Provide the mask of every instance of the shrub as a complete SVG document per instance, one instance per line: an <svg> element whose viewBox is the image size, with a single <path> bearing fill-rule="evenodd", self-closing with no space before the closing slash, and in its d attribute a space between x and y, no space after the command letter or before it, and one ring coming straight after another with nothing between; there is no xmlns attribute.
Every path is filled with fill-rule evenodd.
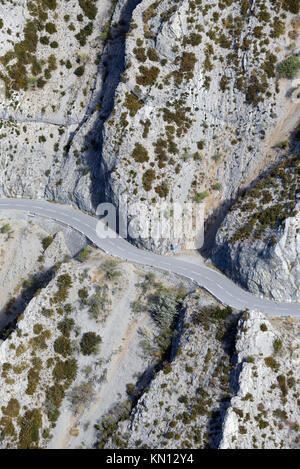
<svg viewBox="0 0 300 469"><path fill-rule="evenodd" d="M131 383L128 383L126 386L126 391L129 396L132 396L134 393L136 387L135 384Z"/></svg>
<svg viewBox="0 0 300 469"><path fill-rule="evenodd" d="M75 37L78 41L81 46L85 46L87 41L87 37L91 35L93 31L93 24L94 23L90 22L84 28L80 30L78 34L75 35Z"/></svg>
<svg viewBox="0 0 300 469"><path fill-rule="evenodd" d="M9 417L2 417L1 421L0 419L0 423L1 437L3 438L13 436L11 437L15 436L15 427L14 427L12 419Z"/></svg>
<svg viewBox="0 0 300 469"><path fill-rule="evenodd" d="M142 74L136 77L136 81L139 85L146 86L154 85L160 72L159 68L155 67L152 67L148 68L144 66L140 66L139 71Z"/></svg>
<svg viewBox="0 0 300 469"><path fill-rule="evenodd" d="M159 60L158 54L157 53L154 48L149 48L147 52L147 55L150 61L153 61L158 62Z"/></svg>
<svg viewBox="0 0 300 469"><path fill-rule="evenodd" d="M149 157L147 149L143 147L140 143L136 143L133 151L132 154L133 159L137 162L142 163L149 161Z"/></svg>
<svg viewBox="0 0 300 469"><path fill-rule="evenodd" d="M68 274L63 274L58 277L57 282L58 290L54 297L54 302L62 302L66 300L68 296L68 291L69 289L72 285L72 279L70 275Z"/></svg>
<svg viewBox="0 0 300 469"><path fill-rule="evenodd" d="M10 232L11 230L11 228L9 224L6 224L2 226L1 229L1 233L5 234L6 233Z"/></svg>
<svg viewBox="0 0 300 469"><path fill-rule="evenodd" d="M53 34L57 32L56 28L54 23L47 23L45 27L46 31L50 34Z"/></svg>
<svg viewBox="0 0 300 469"><path fill-rule="evenodd" d="M138 99L135 95L135 94L131 92L129 94L127 91L126 96L126 98L124 104L129 110L130 111L129 113L131 117L134 117L138 111L143 105Z"/></svg>
<svg viewBox="0 0 300 469"><path fill-rule="evenodd" d="M93 399L94 395L95 394L92 386L91 383L87 383L85 382L81 384L80 385L73 388L68 395L68 398L71 404L72 411L76 414L78 413L80 409Z"/></svg>
<svg viewBox="0 0 300 469"><path fill-rule="evenodd" d="M288 394L288 390L286 382L286 379L284 375L281 375L277 376L277 381L281 391L284 397Z"/></svg>
<svg viewBox="0 0 300 469"><path fill-rule="evenodd" d="M19 449L28 449L37 448L39 443L40 431L42 424L42 415L40 409L32 409L34 410L29 410L25 412L24 416L20 417L19 427L20 425L19 439L19 443L18 445Z"/></svg>
<svg viewBox="0 0 300 469"><path fill-rule="evenodd" d="M79 0L79 4L81 8L84 12L87 17L91 20L94 20L96 17L98 9L97 8L96 4L95 4L97 0Z"/></svg>
<svg viewBox="0 0 300 469"><path fill-rule="evenodd" d="M197 59L194 53L190 52L184 52L181 59L181 66L180 71L183 73L188 73L193 71L196 63L197 61Z"/></svg>
<svg viewBox="0 0 300 469"><path fill-rule="evenodd" d="M82 300L83 304L88 297L89 296L88 291L86 288L81 288L83 289L79 289L78 294L79 298Z"/></svg>
<svg viewBox="0 0 300 469"><path fill-rule="evenodd" d="M279 77L291 79L295 78L299 69L300 69L300 60L299 58L294 56L290 56L285 60L278 64L277 70L278 72Z"/></svg>
<svg viewBox="0 0 300 469"><path fill-rule="evenodd" d="M88 332L83 335L80 343L81 351L84 355L89 355L97 353L98 347L102 340L100 336L93 332Z"/></svg>
<svg viewBox="0 0 300 469"><path fill-rule="evenodd" d="M279 369L279 365L277 361L271 356L270 357L266 357L264 360L267 367L271 368L273 371L277 371Z"/></svg>
<svg viewBox="0 0 300 469"><path fill-rule="evenodd" d="M20 410L20 405L17 399L11 398L8 403L6 409L3 405L2 410L3 414L10 417L14 418L18 417Z"/></svg>
<svg viewBox="0 0 300 469"><path fill-rule="evenodd" d="M53 236L49 236L45 238L44 238L42 242L43 248L45 250L52 244L53 240Z"/></svg>
<svg viewBox="0 0 300 469"><path fill-rule="evenodd" d="M112 280L118 278L121 274L121 272L117 270L116 269L119 263L117 260L111 259L113 260L109 260L105 261L101 267L101 269L105 272L105 276L107 280Z"/></svg>
<svg viewBox="0 0 300 469"><path fill-rule="evenodd" d="M279 339L275 339L273 343L274 352L277 353L279 353L282 349L282 341Z"/></svg>
<svg viewBox="0 0 300 469"><path fill-rule="evenodd" d="M57 416L59 415L57 411L57 410L61 405L63 399L65 395L65 392L64 387L58 384L56 384L46 390L46 398L45 405L47 412L48 417L50 421L55 421Z"/></svg>
<svg viewBox="0 0 300 469"><path fill-rule="evenodd" d="M300 5L299 0L282 0L282 6L286 11L290 11L292 13L297 14L299 13Z"/></svg>
<svg viewBox="0 0 300 469"><path fill-rule="evenodd" d="M74 320L71 318L65 318L64 320L59 322L58 325L58 329L62 334L65 337L69 338L70 336L70 334L75 324Z"/></svg>
<svg viewBox="0 0 300 469"><path fill-rule="evenodd" d="M66 337L62 335L56 339L54 343L54 348L55 352L61 355L66 358L66 357L71 355L72 353L72 349L70 340Z"/></svg>
<svg viewBox="0 0 300 469"><path fill-rule="evenodd" d="M155 192L162 198L166 198L169 193L169 187L167 183L167 182L164 181L161 185L155 187Z"/></svg>
<svg viewBox="0 0 300 469"><path fill-rule="evenodd" d="M69 359L64 362L60 360L57 362L53 370L53 377L54 379L57 383L65 380L69 384L76 378L77 374L78 367L76 359Z"/></svg>
<svg viewBox="0 0 300 469"><path fill-rule="evenodd" d="M203 200L209 196L209 193L207 191L203 191L205 192L198 193L195 195L194 200L199 203L203 201Z"/></svg>
<svg viewBox="0 0 300 469"><path fill-rule="evenodd" d="M74 72L74 74L78 77L84 76L83 75L85 71L85 67L83 66L79 66Z"/></svg>
<svg viewBox="0 0 300 469"><path fill-rule="evenodd" d="M90 252L90 248L91 247L87 246L81 250L77 256L77 259L82 262L88 259Z"/></svg>
<svg viewBox="0 0 300 469"><path fill-rule="evenodd" d="M156 175L155 170L151 169L149 169L144 173L142 179L144 191L150 191L152 188L152 184L155 179Z"/></svg>
<svg viewBox="0 0 300 469"><path fill-rule="evenodd" d="M27 388L25 392L29 395L33 395L36 391L40 380L40 369L35 367L33 367L29 370L28 375L28 383Z"/></svg>

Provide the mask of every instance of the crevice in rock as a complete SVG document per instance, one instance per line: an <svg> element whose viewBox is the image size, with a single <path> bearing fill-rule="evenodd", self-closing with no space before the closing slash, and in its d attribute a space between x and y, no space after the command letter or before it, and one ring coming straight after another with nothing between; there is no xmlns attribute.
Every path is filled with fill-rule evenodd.
<svg viewBox="0 0 300 469"><path fill-rule="evenodd" d="M95 209L100 202L104 201L104 184L107 179L107 175L103 173L103 168L101 168L104 126L114 108L114 101L116 90L120 82L122 74L125 69L125 59L126 35L129 31L131 18L136 6L143 0L119 0L119 4L124 3L117 22L113 24L115 9L112 15L109 35L103 51L97 77L95 81L94 89L97 88L96 84L97 80L102 78L102 83L98 92L93 92L91 98L87 114L77 128L71 135L68 141L67 146L68 152L76 136L87 122L94 117L96 112L99 112L99 116L95 121L93 126L86 136L84 145L87 149L85 156L85 161L86 165L89 169L91 177L91 185L90 194L92 207ZM97 103L101 103L101 112L96 109Z"/></svg>
<svg viewBox="0 0 300 469"><path fill-rule="evenodd" d="M235 347L238 330L238 323L241 317L241 313L231 317L223 337L223 346L224 352L228 355L230 363L232 367L229 374L229 382L232 393L222 399L218 407L214 409L208 422L207 429L209 436L209 449L217 449L221 442L223 434L222 435L223 426L227 411L231 404L232 397L237 394L238 388L238 381L241 370L239 365L237 367L236 351Z"/></svg>
<svg viewBox="0 0 300 469"><path fill-rule="evenodd" d="M22 292L4 307L7 320L2 324L1 323L2 328L0 330L0 340L4 341L8 338L13 331L17 330L18 326L18 319L24 312L31 301L40 291L42 289L46 288L52 279L55 274L56 270L56 265L44 272L31 275L23 284Z"/></svg>

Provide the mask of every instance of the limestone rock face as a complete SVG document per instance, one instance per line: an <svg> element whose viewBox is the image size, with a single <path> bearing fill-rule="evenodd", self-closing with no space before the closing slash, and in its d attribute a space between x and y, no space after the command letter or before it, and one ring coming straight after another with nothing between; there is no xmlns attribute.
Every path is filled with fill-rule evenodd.
<svg viewBox="0 0 300 469"><path fill-rule="evenodd" d="M298 401L299 361L300 357L299 330L298 321L276 319L269 321L263 314L253 311L246 313L230 326L233 341L229 349L224 345L231 335L227 333L222 346L224 352L220 354L220 333L214 334L221 324L213 321L202 330L205 320L200 314L196 328L192 318L197 317L197 303L190 298L185 318L186 324L180 339L180 351L166 370L159 372L152 381L148 391L141 397L128 420L119 423L117 433L108 443L106 447L116 448L124 439L129 448L143 447L150 448L198 448L217 447L223 449L241 449L264 448L268 449L295 448L299 447L299 431L300 417ZM233 360L228 367L227 350L231 350Z"/></svg>
<svg viewBox="0 0 300 469"><path fill-rule="evenodd" d="M252 292L261 295L267 296L275 300L300 301L300 204L298 200L299 182L297 174L300 159L296 157L287 159L268 176L262 179L235 204L225 218L218 231L212 253L213 262L234 280Z"/></svg>
<svg viewBox="0 0 300 469"><path fill-rule="evenodd" d="M11 218L0 220L0 228L4 231L0 235L0 253L1 259L0 282L0 326L2 327L14 317L14 313L25 306L24 300L22 297L25 283L35 276L39 277L43 275L50 269L63 260L69 253L63 233L59 232L50 238L48 233L32 222L28 223L22 220L15 219ZM51 243L48 247L43 245L43 241L49 237Z"/></svg>
<svg viewBox="0 0 300 469"><path fill-rule="evenodd" d="M102 159L102 173L107 175L104 180L105 196L117 206L128 204L133 239L150 249L166 251L170 244L171 235L141 239L136 204L141 203L140 212L154 229L159 227L158 205L164 201L181 203L205 201L205 218L213 223L218 214L227 208L239 189L255 178L262 168L267 168L279 155L266 158L265 151L269 144L269 138L291 104L285 95L291 83L283 82L276 89L275 62L283 59L285 47L290 41L289 35L293 15L287 10L285 27L279 22L274 9L272 2L264 1L264 6L254 3L244 10L237 1L221 9L207 1L192 4L186 0L178 2L164 0L154 3L150 0L142 0L134 10L129 33L126 38L126 68L115 94L113 113L105 124ZM183 247L188 238L196 239L194 226L180 242ZM265 33L261 37L258 32L261 27ZM240 18L234 26L232 18ZM270 15L261 15L261 9Z"/></svg>
<svg viewBox="0 0 300 469"><path fill-rule="evenodd" d="M299 327L297 321L292 322L276 320L269 322L261 313L250 312L247 318L240 321L240 332L237 338L236 348L239 366L241 371L238 378L238 393L231 401L231 405L227 412L223 426L223 434L220 448L224 449L235 448L298 448L298 440L300 417L299 408L294 390L299 376L299 362L300 356L298 335Z"/></svg>
<svg viewBox="0 0 300 469"><path fill-rule="evenodd" d="M69 1L65 0L46 2L22 0L17 2L3 2L0 6L1 27L0 32L1 57L0 64L0 104L1 134L0 195L8 196L42 197L61 200L65 202L73 202L85 209L91 209L91 179L90 175L89 146L86 141L85 123L96 111L99 88L98 72L100 56L104 46L107 33L106 29L111 13L112 1L108 0L92 2L96 8L87 9L87 2Z"/></svg>
<svg viewBox="0 0 300 469"><path fill-rule="evenodd" d="M260 295L264 295L277 300L283 300L300 301L300 236L299 232L300 222L299 212L295 217L287 218L285 228L280 230L278 234L278 241L275 245L271 247L263 241L258 241L255 243L241 242L238 246L232 246L224 240L221 236L217 237L218 251L214 258L220 267L224 267L225 271L229 272L234 280L241 284L252 292ZM226 223L230 224L232 221L229 216Z"/></svg>

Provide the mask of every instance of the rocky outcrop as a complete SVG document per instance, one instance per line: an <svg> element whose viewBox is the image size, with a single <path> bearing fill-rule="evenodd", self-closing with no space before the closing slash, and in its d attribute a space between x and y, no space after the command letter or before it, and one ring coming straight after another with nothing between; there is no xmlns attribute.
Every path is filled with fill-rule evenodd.
<svg viewBox="0 0 300 469"><path fill-rule="evenodd" d="M14 218L12 214L12 218L0 219L0 256L1 260L0 281L0 328L9 322L26 307L26 299L24 296L27 289L38 289L39 283L43 284L43 279L51 269L70 253L66 245L63 233L57 232L52 236L33 222L26 222L22 220Z"/></svg>
<svg viewBox="0 0 300 469"><path fill-rule="evenodd" d="M88 156L91 143L86 141L87 132L85 122L99 112L99 88L101 84L101 76L98 72L101 55L108 35L113 2L111 0L83 2L77 0L42 2L35 0L29 2L24 0L19 2L8 2L0 6L1 25L0 34L1 53L0 62L0 100L1 140L0 191L2 195L52 198L75 203L82 208L91 210L91 163Z"/></svg>
<svg viewBox="0 0 300 469"><path fill-rule="evenodd" d="M298 340L299 334L299 325L297 321L279 320L270 322L260 313L250 312L248 316L240 321L236 347L238 366L241 370L238 379L239 390L237 394L231 401L231 405L227 412L223 428L223 434L220 449L246 449L253 448L268 449L299 448L299 435L300 421L298 383L299 382L300 345Z"/></svg>
<svg viewBox="0 0 300 469"><path fill-rule="evenodd" d="M212 309L209 316L198 310L195 298L189 298L178 354L164 370L157 374L149 387L139 400L129 419L119 423L118 428L105 447L112 448L179 448L264 449L299 448L299 428L300 422L298 385L300 351L298 322L294 320L269 320L258 312L245 312L236 324L237 315L231 324L227 322L228 329L224 331L220 313L216 322Z"/></svg>
<svg viewBox="0 0 300 469"><path fill-rule="evenodd" d="M222 9L208 1L199 2L160 0L154 4L149 0L95 1L89 10L86 2L68 1L42 3L35 1L12 4L13 14L7 15L6 6L1 6L4 26L0 30L0 42L3 50L0 62L1 96L0 100L2 167L0 182L0 193L7 196L43 197L77 205L90 212L104 199L122 207L121 220L124 212L122 204L129 202L130 235L135 242L155 250L165 251L181 235L155 234L159 226L157 209L159 202L195 202L195 212L199 210L198 203L205 200L205 218L210 226L217 222L239 190L270 164L272 159L265 160L265 149L270 145L268 138L286 113L289 102L285 95L291 84L288 80L276 85L275 64L289 53L285 49L297 36L296 10L286 2L225 2ZM144 203L140 210L145 220L151 222L152 233L149 240L141 239L136 204ZM198 236L193 225L180 241L183 247ZM25 65L19 52L23 48L28 53ZM162 213L174 211L171 206Z"/></svg>
<svg viewBox="0 0 300 469"><path fill-rule="evenodd" d="M265 160L266 140L286 110L287 100L285 94L291 83L284 81L280 89L276 83L276 63L285 56L285 48L291 41L289 34L293 28L291 22L294 18L285 2L283 6L286 17L284 24L277 15L282 7L281 2L245 2L241 7L240 2L225 2L222 9L208 1L192 2L185 0L178 2L143 0L134 10L130 30L126 40L126 68L116 92L113 112L105 125L102 161L102 171L105 176L105 197L117 206L129 205L129 217L131 224L131 238L150 249L164 251L169 248L171 236L162 236L159 230L159 202L170 202L196 202L205 201L206 217L212 224L216 215L224 212L239 190L270 164L272 159ZM141 240L141 229L149 220L154 231L158 228L158 236ZM189 238L195 239L194 227L180 239L182 247ZM144 221L140 227L138 220L142 215Z"/></svg>
<svg viewBox="0 0 300 469"><path fill-rule="evenodd" d="M37 291L23 312L18 318L5 341L0 343L0 373L1 379L0 404L0 447L29 449L38 447L55 449L84 447L92 449L99 434L100 424L111 410L119 406L130 413L132 387L145 386L143 382L135 384L141 376L148 383L156 365L160 363L174 331L172 317L177 314L177 297L183 291L180 279L157 272L157 279L152 269L144 271L127 262L118 262L95 249L85 248L77 259L61 258L50 281ZM153 318L150 299L163 293L172 309L171 321L163 330ZM47 248L50 258L56 240Z"/></svg>
<svg viewBox="0 0 300 469"><path fill-rule="evenodd" d="M188 296L185 302L185 313L181 320L181 325L174 349L172 359L154 378L149 386L138 401L129 419L120 422L111 439L107 441L105 448L141 448L162 449L166 447L174 449L191 448L217 448L220 442L223 418L231 398L234 394L230 381L230 376L232 369L231 359L234 348L236 317L230 317L231 311L226 309L222 310L209 296L202 293Z"/></svg>
<svg viewBox="0 0 300 469"><path fill-rule="evenodd" d="M300 211L300 205L298 201L299 185L298 171L299 163L299 156L288 159L274 170L268 177L263 179L242 197L227 215L217 234L212 256L212 261L234 280L252 292L260 295L264 295L277 300L300 301Z"/></svg>

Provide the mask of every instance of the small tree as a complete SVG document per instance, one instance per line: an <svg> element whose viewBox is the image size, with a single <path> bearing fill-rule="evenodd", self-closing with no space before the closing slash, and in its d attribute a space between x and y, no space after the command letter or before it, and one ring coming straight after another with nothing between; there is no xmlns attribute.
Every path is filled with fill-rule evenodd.
<svg viewBox="0 0 300 469"><path fill-rule="evenodd" d="M116 269L118 265L118 261L114 260L108 260L107 262L106 260L102 266L102 270L104 270L106 279L108 280L112 280L118 278L121 274L121 272L117 270Z"/></svg>
<svg viewBox="0 0 300 469"><path fill-rule="evenodd" d="M4 233L9 233L11 230L11 226L8 224L4 224L6 225L3 225L1 229L1 233L6 234Z"/></svg>
<svg viewBox="0 0 300 469"><path fill-rule="evenodd" d="M280 63L279 64L277 68L278 73L279 77L284 78L292 79L295 78L300 68L300 60L299 58L294 56L290 56L285 60Z"/></svg>
<svg viewBox="0 0 300 469"><path fill-rule="evenodd" d="M42 243L43 247L44 251L45 250L52 244L53 240L53 235L52 237L51 235L43 239Z"/></svg>
<svg viewBox="0 0 300 469"><path fill-rule="evenodd" d="M81 351L83 355L91 355L97 353L99 344L100 344L102 340L100 336L93 332L86 332L82 337L80 344Z"/></svg>

